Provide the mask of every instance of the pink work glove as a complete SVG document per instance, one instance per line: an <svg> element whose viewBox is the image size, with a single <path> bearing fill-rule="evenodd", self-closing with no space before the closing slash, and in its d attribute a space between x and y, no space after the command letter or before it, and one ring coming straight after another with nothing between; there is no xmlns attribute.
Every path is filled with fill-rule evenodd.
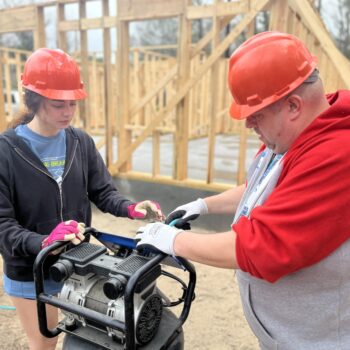
<svg viewBox="0 0 350 350"><path fill-rule="evenodd" d="M42 241L42 249L48 246L57 241L71 241L75 245L80 244L84 239L85 223L79 223L73 220L68 221L59 223L55 228L50 234L49 236ZM62 247L51 253L53 254L58 254L65 247Z"/></svg>
<svg viewBox="0 0 350 350"><path fill-rule="evenodd" d="M163 214L159 204L156 202L149 200L144 200L146 201L139 202L128 206L128 217L132 219L147 219L152 220L163 221L165 218L164 214Z"/></svg>

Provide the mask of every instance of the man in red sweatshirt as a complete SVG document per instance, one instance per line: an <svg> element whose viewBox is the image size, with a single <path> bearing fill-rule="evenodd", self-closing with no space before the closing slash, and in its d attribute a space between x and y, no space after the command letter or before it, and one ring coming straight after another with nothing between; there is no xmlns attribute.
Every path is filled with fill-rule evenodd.
<svg viewBox="0 0 350 350"><path fill-rule="evenodd" d="M160 223L150 224L140 229L137 235L138 247L150 246L172 255L179 256L201 263L218 267L236 269L244 311L248 322L258 339L262 349L302 350L350 349L350 207L350 91L340 91L326 96L318 73L316 59L299 39L291 35L278 32L264 32L254 36L241 45L230 58L228 82L233 99L230 112L234 119L245 119L246 127L254 129L263 143L249 170L246 184L238 186L220 194L191 202L177 208L167 217L166 224L177 218L176 228ZM189 222L201 215L213 213L234 213L232 228L226 232L209 235L198 232L180 230Z"/></svg>

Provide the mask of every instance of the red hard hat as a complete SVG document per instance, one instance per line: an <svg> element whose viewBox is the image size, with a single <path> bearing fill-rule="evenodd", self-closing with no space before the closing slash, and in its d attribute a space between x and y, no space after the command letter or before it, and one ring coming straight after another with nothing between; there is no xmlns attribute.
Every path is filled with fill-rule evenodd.
<svg viewBox="0 0 350 350"><path fill-rule="evenodd" d="M312 73L315 70L317 63L316 57L312 55L302 42L293 35L277 32L269 31L255 35L242 44L231 56L229 62L228 82L230 90L234 100L231 105L230 114L234 119L243 119L263 108L275 102L292 91L304 82Z"/></svg>
<svg viewBox="0 0 350 350"><path fill-rule="evenodd" d="M56 50L44 48L40 48L30 55L24 66L24 71L21 78L23 87L50 99L65 100L75 100L84 99L87 95L83 88L83 84L80 78L80 72L77 63L67 54L61 50Z"/></svg>

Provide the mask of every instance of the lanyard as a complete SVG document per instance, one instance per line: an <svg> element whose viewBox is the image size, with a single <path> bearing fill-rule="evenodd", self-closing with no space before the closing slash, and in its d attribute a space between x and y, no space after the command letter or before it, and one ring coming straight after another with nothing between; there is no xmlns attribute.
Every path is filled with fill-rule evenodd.
<svg viewBox="0 0 350 350"><path fill-rule="evenodd" d="M245 191L236 213L233 222L236 223L241 216L246 216L248 217L252 209L261 204L265 201L274 188L277 182L282 169L282 162L284 155L275 155L270 149L266 154L262 154L256 167L251 177L248 181L248 185Z"/></svg>

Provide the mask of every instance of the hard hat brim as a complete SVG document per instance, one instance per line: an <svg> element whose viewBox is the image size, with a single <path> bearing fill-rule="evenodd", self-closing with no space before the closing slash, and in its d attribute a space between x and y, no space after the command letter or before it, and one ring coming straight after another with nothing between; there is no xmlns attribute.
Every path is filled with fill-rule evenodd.
<svg viewBox="0 0 350 350"><path fill-rule="evenodd" d="M87 97L87 93L82 89L70 90L59 90L43 89L39 89L30 85L26 86L23 85L23 87L49 99L60 100L81 100L86 98Z"/></svg>

